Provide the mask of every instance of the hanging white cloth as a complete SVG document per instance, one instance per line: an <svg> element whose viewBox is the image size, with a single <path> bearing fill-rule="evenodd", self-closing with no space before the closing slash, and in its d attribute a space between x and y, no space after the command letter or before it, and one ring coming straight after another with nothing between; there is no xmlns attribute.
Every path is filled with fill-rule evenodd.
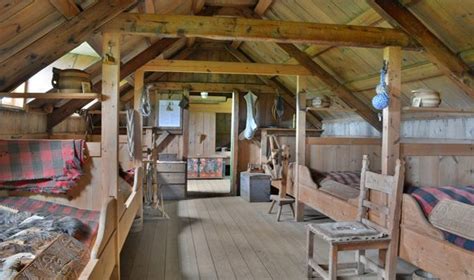
<svg viewBox="0 0 474 280"><path fill-rule="evenodd" d="M244 96L247 106L247 111L246 126L244 132L244 137L249 140L252 139L258 127L256 122L255 119L255 105L257 98L255 94L250 91Z"/></svg>

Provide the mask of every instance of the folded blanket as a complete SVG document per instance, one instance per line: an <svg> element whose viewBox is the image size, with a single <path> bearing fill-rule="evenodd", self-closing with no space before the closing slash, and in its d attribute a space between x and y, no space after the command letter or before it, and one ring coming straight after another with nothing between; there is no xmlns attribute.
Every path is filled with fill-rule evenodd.
<svg viewBox="0 0 474 280"><path fill-rule="evenodd" d="M85 140L0 140L0 189L2 189L40 193L48 193L63 194L75 186L80 177L83 173L82 166L84 159Z"/></svg>
<svg viewBox="0 0 474 280"><path fill-rule="evenodd" d="M470 205L474 205L474 186L458 187L453 187L448 186L444 187L412 187L408 189L408 193L414 197L420 205L426 217L428 218L436 205L442 200L455 200ZM454 244L470 251L474 251L474 240L470 240L444 230L443 233L446 240Z"/></svg>

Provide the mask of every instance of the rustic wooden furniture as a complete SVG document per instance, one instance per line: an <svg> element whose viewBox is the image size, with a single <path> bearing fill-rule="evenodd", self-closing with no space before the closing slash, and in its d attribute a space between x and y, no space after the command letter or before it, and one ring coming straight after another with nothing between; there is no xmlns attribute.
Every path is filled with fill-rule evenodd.
<svg viewBox="0 0 474 280"><path fill-rule="evenodd" d="M293 214L293 218L295 216L295 212L293 206L295 202L295 199L287 196L286 186L287 186L288 175L289 157L290 157L289 150L289 146L284 144L281 148L281 183L278 195L270 195L270 199L272 203L268 213L271 214L273 208L276 203L278 207L277 221L281 221L280 220L282 209L284 205L289 205Z"/></svg>
<svg viewBox="0 0 474 280"><path fill-rule="evenodd" d="M157 165L158 183L160 187L162 195L164 200L169 200L186 199L186 186L187 182L186 169L186 162L182 161L162 161L158 160Z"/></svg>
<svg viewBox="0 0 474 280"><path fill-rule="evenodd" d="M384 279L395 279L398 234L400 217L401 199L403 189L404 169L404 163L398 159L394 176L382 175L368 171L368 157L364 156L361 180L361 185L357 217L357 221L351 222L342 222L331 223L331 230L324 230L324 226L329 224L312 224L308 225L308 278L312 277L313 270L321 277L332 280L337 278L338 261L338 251L357 250L356 262L357 274L363 274L365 271L364 264L370 269L377 273L378 277ZM329 264L327 271L314 260L314 238L315 234L330 242ZM370 235L362 235L357 233L344 235L343 237L339 236L341 230L337 227L346 228L354 228L358 227L371 232ZM388 194L389 205L388 207L372 201L373 191ZM364 251L368 249L375 249L379 250L379 256L382 262L380 265L367 258ZM378 224L370 219L369 215L383 216L385 220L383 225Z"/></svg>

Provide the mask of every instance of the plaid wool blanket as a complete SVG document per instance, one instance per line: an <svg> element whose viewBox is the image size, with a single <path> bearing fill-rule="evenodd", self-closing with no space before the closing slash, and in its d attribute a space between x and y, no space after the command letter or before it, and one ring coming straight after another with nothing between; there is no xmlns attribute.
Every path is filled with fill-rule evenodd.
<svg viewBox="0 0 474 280"><path fill-rule="evenodd" d="M333 172L328 172L324 173L324 175L326 179L330 179L339 183L359 189L360 187L360 172L346 171L331 171Z"/></svg>
<svg viewBox="0 0 474 280"><path fill-rule="evenodd" d="M85 140L0 140L0 189L40 193L63 194L75 186L81 175L83 174L82 167L84 160Z"/></svg>
<svg viewBox="0 0 474 280"><path fill-rule="evenodd" d="M474 205L474 186L458 187L460 188L445 186L447 187L410 187L407 192L414 197L420 205L426 217L428 217L433 209L439 201L446 199L450 200L454 200L471 205ZM474 240L470 240L451 233L446 231L443 231L444 236L447 241L470 251L474 251Z"/></svg>

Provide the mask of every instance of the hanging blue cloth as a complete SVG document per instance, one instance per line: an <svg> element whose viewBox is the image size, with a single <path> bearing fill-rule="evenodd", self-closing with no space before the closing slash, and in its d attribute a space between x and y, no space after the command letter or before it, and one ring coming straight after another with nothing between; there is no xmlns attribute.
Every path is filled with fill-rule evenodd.
<svg viewBox="0 0 474 280"><path fill-rule="evenodd" d="M384 60L384 64L380 72L380 81L379 83L376 87L376 95L373 97L372 102L373 107L378 110L382 110L389 106L389 102L390 100L389 96L388 87L385 81L386 73L387 75L388 63Z"/></svg>

